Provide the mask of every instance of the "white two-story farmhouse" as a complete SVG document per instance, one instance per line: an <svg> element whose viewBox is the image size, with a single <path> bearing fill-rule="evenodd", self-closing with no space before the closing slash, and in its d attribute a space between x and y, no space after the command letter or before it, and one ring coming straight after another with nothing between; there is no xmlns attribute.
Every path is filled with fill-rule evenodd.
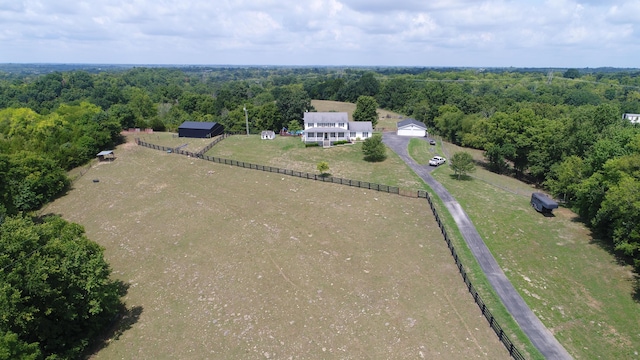
<svg viewBox="0 0 640 360"><path fill-rule="evenodd" d="M364 140L371 137L374 133L371 121L349 122L347 112L304 112L304 131L302 137L302 142L309 143L316 142L324 146L329 146L336 141L349 141Z"/></svg>

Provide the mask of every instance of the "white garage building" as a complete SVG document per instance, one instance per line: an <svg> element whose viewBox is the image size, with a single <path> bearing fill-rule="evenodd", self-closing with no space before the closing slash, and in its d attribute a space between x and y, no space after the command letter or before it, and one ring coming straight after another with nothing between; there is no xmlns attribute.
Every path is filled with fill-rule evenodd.
<svg viewBox="0 0 640 360"><path fill-rule="evenodd" d="M397 135L406 136L423 137L427 135L427 128L425 124L414 119L408 118L397 123Z"/></svg>

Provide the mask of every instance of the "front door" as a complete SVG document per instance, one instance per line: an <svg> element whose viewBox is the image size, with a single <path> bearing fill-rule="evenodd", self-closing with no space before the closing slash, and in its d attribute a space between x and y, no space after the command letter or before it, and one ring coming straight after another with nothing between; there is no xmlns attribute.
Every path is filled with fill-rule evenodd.
<svg viewBox="0 0 640 360"><path fill-rule="evenodd" d="M324 133L324 140L328 140L329 139L328 136L329 134L328 133Z"/></svg>

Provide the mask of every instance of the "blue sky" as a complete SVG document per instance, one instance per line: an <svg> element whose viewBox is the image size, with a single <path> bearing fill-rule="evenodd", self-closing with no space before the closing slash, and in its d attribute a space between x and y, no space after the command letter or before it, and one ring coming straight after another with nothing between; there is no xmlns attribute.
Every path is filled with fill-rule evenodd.
<svg viewBox="0 0 640 360"><path fill-rule="evenodd" d="M395 0L212 0L0 0L0 63L69 63L259 65L346 65L513 67L640 67L640 0L582 1L556 0L544 1Z"/></svg>

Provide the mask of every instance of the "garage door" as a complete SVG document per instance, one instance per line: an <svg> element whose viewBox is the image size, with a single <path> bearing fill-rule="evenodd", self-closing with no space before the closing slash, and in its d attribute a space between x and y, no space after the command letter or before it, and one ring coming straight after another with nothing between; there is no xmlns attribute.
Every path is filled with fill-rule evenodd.
<svg viewBox="0 0 640 360"><path fill-rule="evenodd" d="M398 129L398 130L397 134L401 136L412 136L423 137L426 135L425 130L415 127L405 127L407 128Z"/></svg>

